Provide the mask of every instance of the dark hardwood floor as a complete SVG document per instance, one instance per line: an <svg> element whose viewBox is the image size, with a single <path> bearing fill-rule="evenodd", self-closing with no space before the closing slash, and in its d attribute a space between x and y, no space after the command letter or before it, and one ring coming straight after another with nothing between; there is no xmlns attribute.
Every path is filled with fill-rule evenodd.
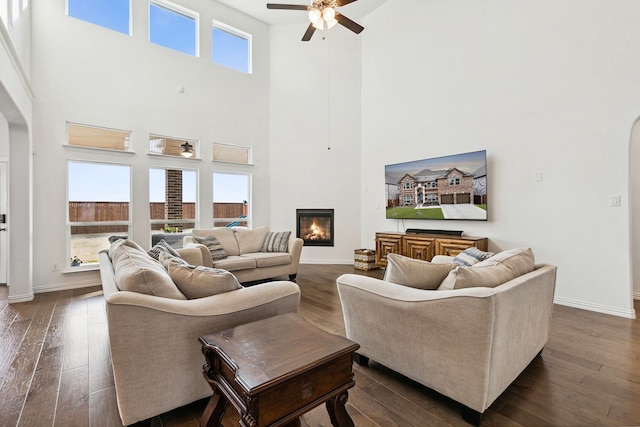
<svg viewBox="0 0 640 427"><path fill-rule="evenodd" d="M33 302L8 305L6 287L0 285L0 426L121 426L117 409L110 363L104 303L100 288L94 288L38 294ZM483 422L485 426L640 426L640 321L627 319L555 305L550 341L544 350L492 406L486 413ZM357 427L466 426L460 417L458 404L373 362L367 368L354 365L356 386L350 390L347 408ZM347 265L302 265L297 279L302 291L300 313L310 322L330 332L344 334L344 325L334 280L339 274L357 272L374 276L382 275L381 271L360 272ZM200 401L153 418L151 426L196 426L207 401ZM322 427L331 425L323 405L303 416L303 427ZM238 417L230 407L224 421L225 427L238 426Z"/></svg>

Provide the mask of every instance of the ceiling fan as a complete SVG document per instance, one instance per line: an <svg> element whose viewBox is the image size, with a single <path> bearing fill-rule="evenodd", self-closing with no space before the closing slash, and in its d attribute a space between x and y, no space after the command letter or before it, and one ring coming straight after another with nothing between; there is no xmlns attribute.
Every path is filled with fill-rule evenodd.
<svg viewBox="0 0 640 427"><path fill-rule="evenodd" d="M301 10L308 11L308 17L311 22L303 36L302 41L309 41L313 35L316 29L322 30L326 26L327 29L331 28L338 23L357 34L363 31L364 27L336 11L337 8L354 2L358 0L314 0L310 6L303 5L267 3L267 9L296 10Z"/></svg>

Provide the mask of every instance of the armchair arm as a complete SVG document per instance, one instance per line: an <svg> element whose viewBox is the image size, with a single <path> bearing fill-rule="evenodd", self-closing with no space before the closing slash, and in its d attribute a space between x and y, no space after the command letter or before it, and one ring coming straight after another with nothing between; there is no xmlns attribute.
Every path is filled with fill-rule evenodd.
<svg viewBox="0 0 640 427"><path fill-rule="evenodd" d="M194 243L177 250L181 257L189 263L189 264L199 266L213 267L213 263L210 252L204 245ZM183 238L186 239L187 237Z"/></svg>

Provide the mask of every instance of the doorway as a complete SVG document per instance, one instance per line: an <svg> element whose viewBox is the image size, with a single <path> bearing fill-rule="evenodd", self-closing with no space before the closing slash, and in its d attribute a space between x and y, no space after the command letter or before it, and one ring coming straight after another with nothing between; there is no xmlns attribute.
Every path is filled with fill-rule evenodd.
<svg viewBox="0 0 640 427"><path fill-rule="evenodd" d="M7 161L0 161L0 286L7 283L8 248L7 228L8 198L8 191L9 187L8 182L8 172L7 174L8 165Z"/></svg>

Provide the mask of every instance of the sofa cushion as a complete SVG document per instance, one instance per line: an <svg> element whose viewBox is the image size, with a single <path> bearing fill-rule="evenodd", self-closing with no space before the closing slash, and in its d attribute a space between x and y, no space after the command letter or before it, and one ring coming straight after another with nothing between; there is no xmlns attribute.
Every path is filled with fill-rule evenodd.
<svg viewBox="0 0 640 427"><path fill-rule="evenodd" d="M259 252L257 253L252 253L244 255L242 257L253 258L255 261L257 267L265 267L291 264L292 260L292 256L288 253L284 252L285 253L280 252L276 253Z"/></svg>
<svg viewBox="0 0 640 427"><path fill-rule="evenodd" d="M235 235L239 250L240 255L249 253L260 252L266 236L268 232L268 228L263 226L252 229L247 229L239 228L235 229Z"/></svg>
<svg viewBox="0 0 640 427"><path fill-rule="evenodd" d="M185 265L191 265L185 259L179 256L175 256L165 253L160 253L159 258L160 263L167 269L168 268L168 264Z"/></svg>
<svg viewBox="0 0 640 427"><path fill-rule="evenodd" d="M452 262L465 266L470 266L475 264L481 261L485 260L494 255L494 253L490 252L486 252L482 251L475 247L471 247L466 249L453 258Z"/></svg>
<svg viewBox="0 0 640 427"><path fill-rule="evenodd" d="M449 273L458 264L436 264L425 261L414 259L398 254L391 253L386 256L388 262L383 280L393 283L420 289L431 290L438 289L441 283Z"/></svg>
<svg viewBox="0 0 640 427"><path fill-rule="evenodd" d="M115 278L119 289L124 291L128 291L151 295L168 298L185 300L185 296L179 291L167 272L160 263L152 258L143 250L127 244L125 240L119 240L111 246L109 253L113 253L112 261L114 269Z"/></svg>
<svg viewBox="0 0 640 427"><path fill-rule="evenodd" d="M271 232L271 231L267 233L261 248L261 252L287 252L288 248L288 243L291 233L290 231L280 232Z"/></svg>
<svg viewBox="0 0 640 427"><path fill-rule="evenodd" d="M228 256L222 245L214 235L211 235L206 237L201 237L193 236L193 241L202 245L206 246L210 253L213 261L218 260L226 258Z"/></svg>
<svg viewBox="0 0 640 427"><path fill-rule="evenodd" d="M214 261L213 268L219 268L224 269L229 271L233 271L256 268L257 264L255 259L251 257L241 256L230 256L222 260Z"/></svg>
<svg viewBox="0 0 640 427"><path fill-rule="evenodd" d="M113 242L110 246L109 251L109 257L114 265L118 261L119 257L127 253L122 250L119 249L124 246L133 248L141 252L145 253L145 250L139 245L135 242L127 239L120 239Z"/></svg>
<svg viewBox="0 0 640 427"><path fill-rule="evenodd" d="M148 251L147 250L148 255L157 260L159 260L160 253L165 253L171 255L175 257L181 257L176 250L168 244L165 240L161 239L161 240Z"/></svg>
<svg viewBox="0 0 640 427"><path fill-rule="evenodd" d="M238 244L235 235L234 229L230 228L222 227L221 228L207 229L194 229L192 233L193 237L203 237L214 236L222 245L224 249L228 256L236 256L240 254Z"/></svg>
<svg viewBox="0 0 640 427"><path fill-rule="evenodd" d="M181 292L190 299L196 299L231 291L242 288L235 276L229 271L201 266L182 265L174 263L168 262L167 267L169 275Z"/></svg>

